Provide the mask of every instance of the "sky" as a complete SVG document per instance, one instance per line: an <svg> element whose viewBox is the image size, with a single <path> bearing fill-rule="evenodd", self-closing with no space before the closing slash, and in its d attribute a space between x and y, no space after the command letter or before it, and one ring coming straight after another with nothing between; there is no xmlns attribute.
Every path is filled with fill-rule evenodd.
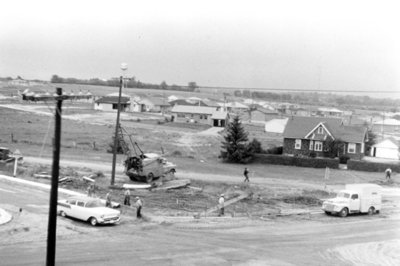
<svg viewBox="0 0 400 266"><path fill-rule="evenodd" d="M2 12L0 19L0 77L20 75L24 78L49 80L54 73L62 77L109 79L122 75L121 62L129 65L124 75L134 76L141 81L158 84L165 80L169 84L185 85L192 80L201 86L213 86L247 88L266 88L371 91L400 91L400 35L398 29L400 19L397 1L345 0L326 1L322 0L236 1L204 0L200 1L160 0L133 1L123 0L102 1L98 0L41 1L14 0L1 2Z"/></svg>

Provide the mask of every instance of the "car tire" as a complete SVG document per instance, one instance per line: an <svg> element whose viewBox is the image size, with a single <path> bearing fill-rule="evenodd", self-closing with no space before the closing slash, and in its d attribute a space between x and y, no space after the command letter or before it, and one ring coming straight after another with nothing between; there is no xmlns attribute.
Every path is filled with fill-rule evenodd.
<svg viewBox="0 0 400 266"><path fill-rule="evenodd" d="M97 219L95 217L91 217L89 220L89 221L92 226L96 226L97 224Z"/></svg>
<svg viewBox="0 0 400 266"><path fill-rule="evenodd" d="M60 211L60 216L65 217L67 216L65 212L64 211Z"/></svg>
<svg viewBox="0 0 400 266"><path fill-rule="evenodd" d="M348 214L348 209L346 208L344 208L339 212L339 216L342 217L346 217Z"/></svg>
<svg viewBox="0 0 400 266"><path fill-rule="evenodd" d="M153 173L149 173L146 177L146 183L151 183L153 181L154 177Z"/></svg>
<svg viewBox="0 0 400 266"><path fill-rule="evenodd" d="M370 207L368 210L368 215L373 215L375 212L375 208L374 207Z"/></svg>

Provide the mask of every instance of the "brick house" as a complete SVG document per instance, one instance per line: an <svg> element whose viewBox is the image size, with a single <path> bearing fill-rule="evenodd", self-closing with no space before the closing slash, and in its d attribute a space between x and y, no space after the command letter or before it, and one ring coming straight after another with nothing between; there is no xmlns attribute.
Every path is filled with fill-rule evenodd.
<svg viewBox="0 0 400 266"><path fill-rule="evenodd" d="M367 128L362 126L348 126L344 125L341 119L335 118L313 117L292 117L289 118L283 133L283 153L287 155L298 155L309 156L313 153L319 157L323 157L328 151L328 147L327 142L334 140L340 140L344 143L339 155L344 155L356 159L360 159L364 156L365 146L365 142L367 139Z"/></svg>

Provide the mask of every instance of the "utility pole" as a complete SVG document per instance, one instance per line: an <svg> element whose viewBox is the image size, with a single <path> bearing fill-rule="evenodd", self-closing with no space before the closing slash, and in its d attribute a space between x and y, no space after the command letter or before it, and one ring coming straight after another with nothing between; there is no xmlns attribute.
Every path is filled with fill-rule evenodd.
<svg viewBox="0 0 400 266"><path fill-rule="evenodd" d="M61 98L62 94L62 89L57 87L57 98L55 114L55 132L53 152L52 178L51 183L50 200L50 204L48 226L47 253L46 262L46 266L55 265L56 238L57 214L58 187L59 171L60 150L61 134L61 121L62 103L63 99Z"/></svg>
<svg viewBox="0 0 400 266"><path fill-rule="evenodd" d="M53 147L53 154L52 175L50 197L49 208L48 231L47 245L46 264L47 266L51 266L55 265L56 241L57 212L58 189L59 171L59 166L61 142L61 138L62 104L63 100L72 99L88 99L92 97L92 95L62 95L62 88L56 88L56 94L52 96L47 94L36 94L27 98L25 94L23 94L23 99L27 100L42 101L47 101L56 100L55 119L55 133Z"/></svg>
<svg viewBox="0 0 400 266"><path fill-rule="evenodd" d="M116 160L118 140L119 118L120 120L120 105L122 89L123 80L123 76L120 76L120 82L119 93L117 109L117 117L115 131L114 142L113 155L112 166L111 185L114 185L115 181L115 176Z"/></svg>

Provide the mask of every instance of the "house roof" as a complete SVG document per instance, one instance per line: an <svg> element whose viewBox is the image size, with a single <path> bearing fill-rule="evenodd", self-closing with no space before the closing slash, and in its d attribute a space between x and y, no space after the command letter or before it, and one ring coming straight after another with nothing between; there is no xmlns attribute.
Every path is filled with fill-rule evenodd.
<svg viewBox="0 0 400 266"><path fill-rule="evenodd" d="M151 102L153 105L158 106L170 106L170 102L169 104L166 99L154 97L147 97L139 101L140 103Z"/></svg>
<svg viewBox="0 0 400 266"><path fill-rule="evenodd" d="M196 106L180 105L176 105L172 108L171 112L176 113L184 113L203 114L210 114L210 115L214 113L215 110L216 112L216 108L212 107L202 106Z"/></svg>
<svg viewBox="0 0 400 266"><path fill-rule="evenodd" d="M283 133L288 120L288 118L283 118L285 119L273 119L265 123L265 130L266 132L277 133Z"/></svg>
<svg viewBox="0 0 400 266"><path fill-rule="evenodd" d="M212 113L212 117L210 118L215 119L226 119L228 114L226 111L215 111Z"/></svg>
<svg viewBox="0 0 400 266"><path fill-rule="evenodd" d="M345 142L360 143L364 142L365 135L367 130L365 127L357 126L344 126L341 119L336 118L314 117L296 117L289 118L282 136L285 138L305 139L308 134L319 124L323 124L326 129L335 139L339 139L345 141Z"/></svg>
<svg viewBox="0 0 400 266"><path fill-rule="evenodd" d="M391 138L387 138L373 145L372 147L382 148L391 149L399 149L399 143L395 140Z"/></svg>
<svg viewBox="0 0 400 266"><path fill-rule="evenodd" d="M265 114L278 114L278 112L274 110L267 109L262 107L257 107L257 109L251 112L257 111L261 112Z"/></svg>
<svg viewBox="0 0 400 266"><path fill-rule="evenodd" d="M106 97L102 97L95 101L97 103L117 104L118 104L118 96L104 96ZM123 104L127 104L130 100L130 98L126 97L121 97L121 99L120 103Z"/></svg>
<svg viewBox="0 0 400 266"><path fill-rule="evenodd" d="M170 105L180 105L197 106L209 106L207 105L202 101L198 102L188 102L187 100L183 99L176 99L178 100L169 101Z"/></svg>

